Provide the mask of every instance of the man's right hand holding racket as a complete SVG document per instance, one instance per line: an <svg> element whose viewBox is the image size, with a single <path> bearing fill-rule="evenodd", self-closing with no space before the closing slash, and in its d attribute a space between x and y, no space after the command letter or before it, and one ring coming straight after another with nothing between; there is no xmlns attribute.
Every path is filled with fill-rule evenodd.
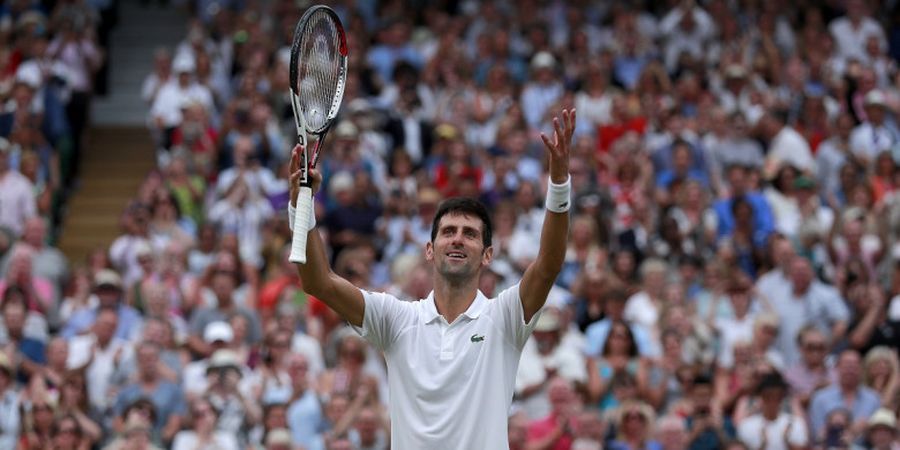
<svg viewBox="0 0 900 450"><path fill-rule="evenodd" d="M348 281L335 274L331 269L324 245L317 231L311 225L307 241L306 254L307 258L306 263L295 263L302 281L302 287L304 291L322 301L341 316L345 320L356 326L362 326L365 308L365 300L359 289ZM301 183L301 155L304 148L299 144L294 147L291 154L289 190L291 206L296 208ZM323 179L321 174L316 168L310 168L308 172L311 180L311 188L313 195L317 194Z"/></svg>
<svg viewBox="0 0 900 450"><path fill-rule="evenodd" d="M297 144L293 149L291 153L289 188L290 202L292 207L297 208L297 200L300 190L300 184L302 175L301 164L301 155L303 151L303 145ZM316 168L310 166L309 171L309 175L311 178L311 189L314 197L322 183L322 176ZM313 209L313 215L316 213Z"/></svg>

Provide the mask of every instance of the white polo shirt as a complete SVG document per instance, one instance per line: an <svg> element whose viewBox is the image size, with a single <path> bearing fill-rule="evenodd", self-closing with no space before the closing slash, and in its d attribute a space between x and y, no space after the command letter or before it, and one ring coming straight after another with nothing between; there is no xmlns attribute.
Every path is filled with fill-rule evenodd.
<svg viewBox="0 0 900 450"><path fill-rule="evenodd" d="M390 391L391 449L508 449L507 420L514 390L516 373L522 349L532 331L540 312L526 325L517 284L500 293L497 298L488 299L479 291L473 304L450 325L437 311L432 292L427 298L418 302L403 302L389 294L362 291L366 302L363 327L357 331L386 355Z"/></svg>

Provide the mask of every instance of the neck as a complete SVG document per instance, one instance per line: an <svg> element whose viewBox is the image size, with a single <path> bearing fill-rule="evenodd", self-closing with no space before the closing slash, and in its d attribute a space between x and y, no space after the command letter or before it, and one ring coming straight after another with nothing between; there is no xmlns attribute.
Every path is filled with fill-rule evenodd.
<svg viewBox="0 0 900 450"><path fill-rule="evenodd" d="M448 323L453 323L458 316L467 310L474 301L477 294L477 277L472 277L471 279L458 284L454 283L442 278L438 278L435 282L434 291L434 301L439 314L443 316Z"/></svg>
<svg viewBox="0 0 900 450"><path fill-rule="evenodd" d="M770 421L774 421L778 417L779 413L778 407L777 406L773 408L762 408L761 414L766 420Z"/></svg>

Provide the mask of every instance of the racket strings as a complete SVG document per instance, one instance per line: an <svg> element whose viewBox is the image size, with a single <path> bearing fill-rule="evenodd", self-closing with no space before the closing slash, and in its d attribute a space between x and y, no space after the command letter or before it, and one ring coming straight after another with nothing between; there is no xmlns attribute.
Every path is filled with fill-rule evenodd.
<svg viewBox="0 0 900 450"><path fill-rule="evenodd" d="M335 106L342 80L342 68L340 50L340 34L333 18L328 13L316 13L311 17L301 39L300 56L297 61L298 66L300 103L308 127L313 130L322 130L336 111Z"/></svg>

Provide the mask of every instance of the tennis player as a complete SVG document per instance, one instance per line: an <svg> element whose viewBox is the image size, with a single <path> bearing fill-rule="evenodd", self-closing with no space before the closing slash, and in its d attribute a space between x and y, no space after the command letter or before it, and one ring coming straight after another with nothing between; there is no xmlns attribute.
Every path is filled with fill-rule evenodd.
<svg viewBox="0 0 900 450"><path fill-rule="evenodd" d="M493 261L490 214L482 203L468 198L450 198L441 203L433 221L431 241L425 244L425 258L433 264L434 291L419 302L405 302L385 293L373 293L358 288L331 271L323 242L316 231L308 235L307 264L297 264L304 290L327 304L386 356L390 389L391 449L508 449L507 422L520 355L564 261L568 233L571 184L568 171L570 146L575 124L575 109L554 119L554 136L541 135L549 158L549 185L539 255L526 270L520 282L489 299L477 289L480 272ZM299 148L294 148L291 170L291 198L294 203L299 190ZM321 185L321 174L312 170L314 193Z"/></svg>

